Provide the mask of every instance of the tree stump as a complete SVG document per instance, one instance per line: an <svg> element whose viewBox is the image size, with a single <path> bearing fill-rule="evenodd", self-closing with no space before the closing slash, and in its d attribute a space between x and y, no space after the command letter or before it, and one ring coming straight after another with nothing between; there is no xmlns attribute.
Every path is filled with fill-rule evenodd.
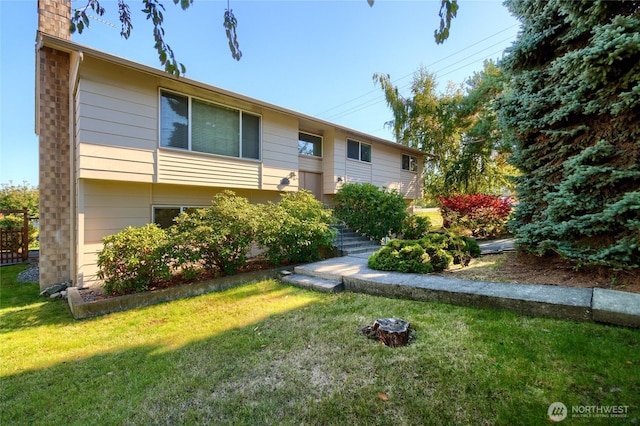
<svg viewBox="0 0 640 426"><path fill-rule="evenodd" d="M361 331L363 334L370 338L378 340L387 346L392 347L402 346L408 344L410 336L410 323L404 320L393 318L386 318L384 319L378 319L372 324L374 325L364 327Z"/></svg>

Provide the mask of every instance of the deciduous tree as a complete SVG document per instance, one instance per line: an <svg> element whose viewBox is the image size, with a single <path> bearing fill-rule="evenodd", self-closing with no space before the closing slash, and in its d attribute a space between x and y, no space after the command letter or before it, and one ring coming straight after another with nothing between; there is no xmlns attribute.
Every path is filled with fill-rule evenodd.
<svg viewBox="0 0 640 426"><path fill-rule="evenodd" d="M430 155L425 166L425 190L429 198L456 193L501 193L512 187L508 177L516 171L505 162L513 147L503 139L494 107L495 99L504 90L506 78L494 62L486 62L483 71L476 73L467 82L465 87L456 88L450 84L445 93L437 93L435 76L423 68L417 71L411 86L411 97L404 98L392 83L389 75L375 74L374 78L382 87L387 102L395 118L389 124L392 128L396 142L421 150Z"/></svg>

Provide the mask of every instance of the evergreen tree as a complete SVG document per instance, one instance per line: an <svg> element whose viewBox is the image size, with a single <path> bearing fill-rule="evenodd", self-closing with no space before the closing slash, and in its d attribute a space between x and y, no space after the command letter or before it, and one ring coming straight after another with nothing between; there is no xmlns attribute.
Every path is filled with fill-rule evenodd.
<svg viewBox="0 0 640 426"><path fill-rule="evenodd" d="M580 265L595 264L626 269L640 268L640 1L509 0L506 7L523 22L521 34L503 62L505 69L511 73L510 87L499 102L500 114L505 133L517 147L511 161L523 172L517 179L518 204L512 223L520 245L537 254L556 252Z"/></svg>

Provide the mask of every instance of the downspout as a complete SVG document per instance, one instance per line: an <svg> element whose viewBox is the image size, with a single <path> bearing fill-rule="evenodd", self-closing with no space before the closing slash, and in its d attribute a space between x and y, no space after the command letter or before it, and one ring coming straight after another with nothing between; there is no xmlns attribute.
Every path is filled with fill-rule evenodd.
<svg viewBox="0 0 640 426"><path fill-rule="evenodd" d="M71 257L70 261L71 273L71 277L75 286L82 286L82 277L78 277L78 264L84 250L84 245L78 241L79 214L78 205L78 192L77 163L76 126L76 101L80 76L79 71L80 65L83 60L83 55L82 51L72 51L70 55L69 90L69 157L70 172L69 176L70 182L70 224L71 228L70 237Z"/></svg>

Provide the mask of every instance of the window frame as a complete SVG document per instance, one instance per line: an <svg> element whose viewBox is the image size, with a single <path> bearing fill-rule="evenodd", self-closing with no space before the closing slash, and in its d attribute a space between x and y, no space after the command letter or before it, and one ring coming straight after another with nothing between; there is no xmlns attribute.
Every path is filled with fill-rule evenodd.
<svg viewBox="0 0 640 426"><path fill-rule="evenodd" d="M315 134L310 132L303 131L299 131L298 134L298 155L314 158L323 158L323 147L324 139L322 135ZM320 155L310 154L308 154L300 152L300 142L302 142L313 143L311 142L302 140L301 137L302 133L303 134L321 139L319 140L320 145Z"/></svg>
<svg viewBox="0 0 640 426"><path fill-rule="evenodd" d="M200 209L207 208L207 206L180 205L166 205L162 204L160 205L151 205L151 222L160 226L160 224L156 222L155 218L156 214L156 209L179 209L178 215L189 209ZM165 229L167 228L162 228Z"/></svg>
<svg viewBox="0 0 640 426"><path fill-rule="evenodd" d="M181 92L160 87L158 91L158 148L209 156L237 159L240 160L262 162L263 137L263 118L262 114L196 96L191 95ZM238 156L229 155L193 150L192 144L193 134L192 128L193 120L193 104L194 100L203 104L230 110L237 112L239 129L238 138ZM162 145L162 101L164 93L171 95L183 97L187 99L187 148L184 148ZM258 142L257 152L258 158L246 157L243 156L243 116L246 114L258 118L258 128L257 130Z"/></svg>
<svg viewBox="0 0 640 426"><path fill-rule="evenodd" d="M358 161L363 163L372 164L372 160L373 154L372 144L362 142L351 138L346 138L347 144L346 155L348 160ZM358 159L349 156L349 142L358 143ZM363 146L367 146L369 149L369 160L362 160L362 150Z"/></svg>
<svg viewBox="0 0 640 426"><path fill-rule="evenodd" d="M417 157L409 154L402 154L401 159L401 167L403 171L411 172L413 173L417 173L418 171L418 166ZM405 168L405 158L408 158L408 168Z"/></svg>

